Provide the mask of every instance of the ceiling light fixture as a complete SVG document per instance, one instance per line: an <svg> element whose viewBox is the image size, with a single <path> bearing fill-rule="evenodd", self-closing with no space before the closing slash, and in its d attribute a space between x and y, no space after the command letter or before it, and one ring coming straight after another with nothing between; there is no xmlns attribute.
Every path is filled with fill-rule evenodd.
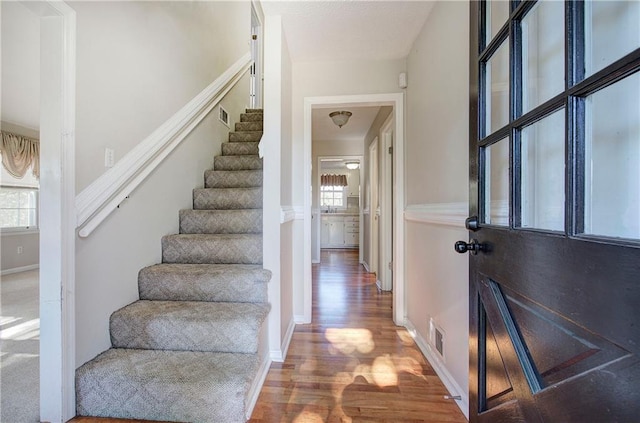
<svg viewBox="0 0 640 423"><path fill-rule="evenodd" d="M353 170L358 169L359 167L359 162L346 162L345 164L348 169Z"/></svg>
<svg viewBox="0 0 640 423"><path fill-rule="evenodd" d="M341 128L341 127L347 123L349 119L352 115L352 113L348 111L335 111L331 113L330 112L329 116L335 124Z"/></svg>

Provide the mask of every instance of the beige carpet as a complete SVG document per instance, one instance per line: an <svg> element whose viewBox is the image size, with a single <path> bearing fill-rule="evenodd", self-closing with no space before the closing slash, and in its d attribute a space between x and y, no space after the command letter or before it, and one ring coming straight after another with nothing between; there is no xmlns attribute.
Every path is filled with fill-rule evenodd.
<svg viewBox="0 0 640 423"><path fill-rule="evenodd" d="M39 421L39 283L39 272L35 270L8 275L1 277L0 290L0 421L4 423L30 423Z"/></svg>

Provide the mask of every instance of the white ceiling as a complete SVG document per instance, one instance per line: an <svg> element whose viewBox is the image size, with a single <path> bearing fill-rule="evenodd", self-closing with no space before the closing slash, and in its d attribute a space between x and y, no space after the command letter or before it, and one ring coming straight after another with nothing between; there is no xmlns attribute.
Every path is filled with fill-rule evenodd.
<svg viewBox="0 0 640 423"><path fill-rule="evenodd" d="M281 1L262 0L263 12L268 15L281 15L292 61L359 60L380 60L399 59L407 56L414 41L424 24L434 2L429 0L407 1L396 0L384 1L338 0L313 1L309 0Z"/></svg>
<svg viewBox="0 0 640 423"><path fill-rule="evenodd" d="M362 141L365 137L379 111L380 107L344 107L314 108L312 111L312 137L313 141L327 141L332 140L355 141ZM328 114L337 110L347 110L353 113L348 122L341 128L334 124Z"/></svg>

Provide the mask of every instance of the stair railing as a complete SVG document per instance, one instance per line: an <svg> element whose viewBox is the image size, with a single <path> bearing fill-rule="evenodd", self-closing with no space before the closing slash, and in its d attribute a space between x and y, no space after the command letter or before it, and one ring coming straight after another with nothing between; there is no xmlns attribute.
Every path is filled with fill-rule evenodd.
<svg viewBox="0 0 640 423"><path fill-rule="evenodd" d="M186 137L229 92L249 69L252 63L249 51L169 119L144 139L109 169L77 195L75 201L77 221L76 226L79 230L79 237L87 237L119 206L153 171Z"/></svg>

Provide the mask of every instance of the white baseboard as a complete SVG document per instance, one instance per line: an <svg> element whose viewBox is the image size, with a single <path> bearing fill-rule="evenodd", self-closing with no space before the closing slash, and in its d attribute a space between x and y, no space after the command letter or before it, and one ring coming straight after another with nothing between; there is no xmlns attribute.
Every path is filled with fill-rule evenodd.
<svg viewBox="0 0 640 423"><path fill-rule="evenodd" d="M371 273L369 269L369 266L364 259L361 263L365 269L365 270L367 273Z"/></svg>
<svg viewBox="0 0 640 423"><path fill-rule="evenodd" d="M294 323L297 324L307 324L311 322L306 321L304 315L294 315Z"/></svg>
<svg viewBox="0 0 640 423"><path fill-rule="evenodd" d="M285 360L295 327L295 318L290 321L290 322L286 332L283 339L280 351L271 351L270 356L271 361L278 362L284 362Z"/></svg>
<svg viewBox="0 0 640 423"><path fill-rule="evenodd" d="M254 408L256 404L263 385L265 381L272 361L269 357L265 355L264 359L254 380L248 394L248 400L246 413L246 420L250 419Z"/></svg>
<svg viewBox="0 0 640 423"><path fill-rule="evenodd" d="M35 265L31 265L14 268L2 270L0 273L1 276L23 272L33 270L39 269L39 264L33 264Z"/></svg>
<svg viewBox="0 0 640 423"><path fill-rule="evenodd" d="M319 260L312 260L312 264L318 264L322 261Z"/></svg>
<svg viewBox="0 0 640 423"><path fill-rule="evenodd" d="M469 401L468 392L464 391L455 380L442 361L426 340L418 333L415 327L407 318L405 321L405 326L409 333L414 339L417 345L425 357L442 381L452 397L458 395L462 398L456 401L456 403L468 420L469 418Z"/></svg>

